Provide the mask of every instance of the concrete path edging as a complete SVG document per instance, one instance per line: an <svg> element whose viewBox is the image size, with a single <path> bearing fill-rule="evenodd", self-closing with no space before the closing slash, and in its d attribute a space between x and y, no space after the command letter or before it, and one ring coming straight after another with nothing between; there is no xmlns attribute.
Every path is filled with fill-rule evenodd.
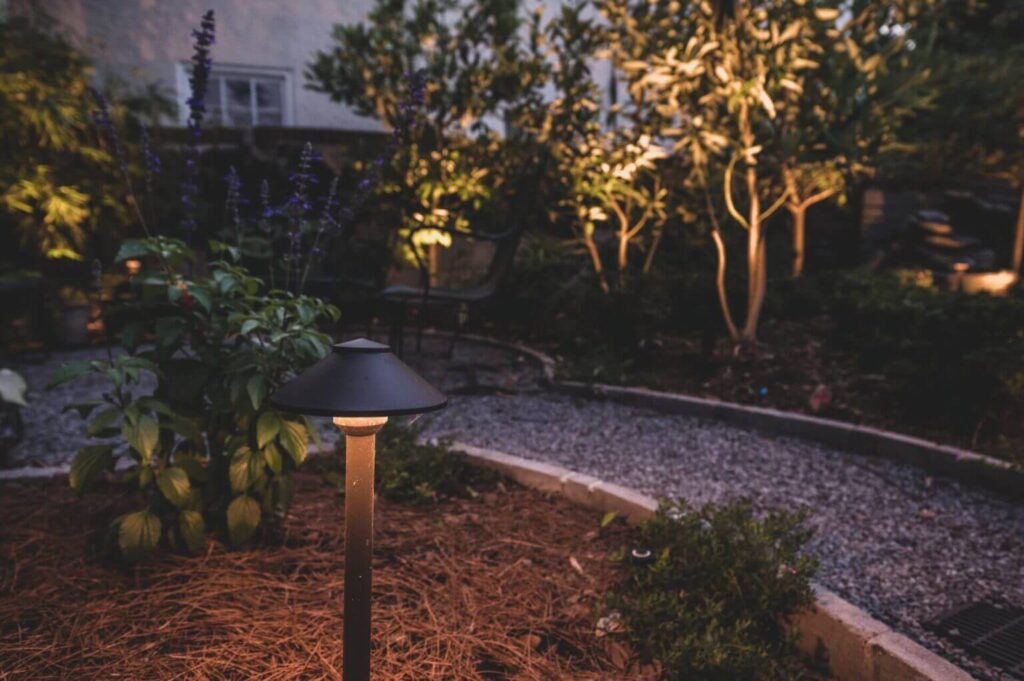
<svg viewBox="0 0 1024 681"><path fill-rule="evenodd" d="M974 678L965 671L884 624L832 592L815 585L816 605L815 610L797 615L790 625L799 635L798 646L805 654L813 655L824 650L832 672L842 681L970 681ZM453 441L451 447L473 464L499 471L527 487L562 496L577 504L603 512L615 511L633 523L638 523L654 514L659 507L656 499L626 487L548 463L530 460L497 451Z"/></svg>
<svg viewBox="0 0 1024 681"><path fill-rule="evenodd" d="M668 413L719 421L769 434L802 438L854 453L884 458L915 466L930 472L991 489L1015 498L1024 498L1024 467L975 452L873 427L798 413L642 388L562 380L557 378L557 361L547 354L524 345L473 334L463 334L459 338L523 354L538 363L542 370L544 383L554 392L593 399L602 399ZM426 331L432 335L451 338L450 332Z"/></svg>

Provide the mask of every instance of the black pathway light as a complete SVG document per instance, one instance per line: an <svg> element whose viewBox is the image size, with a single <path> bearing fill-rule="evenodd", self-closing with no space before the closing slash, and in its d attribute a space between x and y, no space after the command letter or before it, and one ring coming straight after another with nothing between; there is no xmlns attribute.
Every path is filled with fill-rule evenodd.
<svg viewBox="0 0 1024 681"><path fill-rule="evenodd" d="M317 416L329 416L346 437L344 619L343 646L343 681L368 681L370 676L372 546L374 491L375 436L391 416L408 415L438 410L447 405L447 398L393 354L388 346L362 338L334 345L329 355L281 387L271 398L271 404L279 410Z"/></svg>

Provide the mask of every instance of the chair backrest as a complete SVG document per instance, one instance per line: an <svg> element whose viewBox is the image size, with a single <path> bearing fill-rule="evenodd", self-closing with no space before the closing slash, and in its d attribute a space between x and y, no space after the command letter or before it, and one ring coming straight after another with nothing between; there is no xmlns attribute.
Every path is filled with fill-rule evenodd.
<svg viewBox="0 0 1024 681"><path fill-rule="evenodd" d="M523 232L523 223L516 223L508 231L495 245L495 250L483 284L497 288L511 269L514 262L515 257Z"/></svg>

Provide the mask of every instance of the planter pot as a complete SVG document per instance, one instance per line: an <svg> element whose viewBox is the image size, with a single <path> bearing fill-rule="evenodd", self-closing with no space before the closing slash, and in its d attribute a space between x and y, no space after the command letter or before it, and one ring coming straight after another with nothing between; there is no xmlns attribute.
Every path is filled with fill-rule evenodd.
<svg viewBox="0 0 1024 681"><path fill-rule="evenodd" d="M80 347L88 344L89 339L87 326L89 321L90 307L86 302L79 304L66 304L61 311L58 332L58 342L60 346L65 348Z"/></svg>

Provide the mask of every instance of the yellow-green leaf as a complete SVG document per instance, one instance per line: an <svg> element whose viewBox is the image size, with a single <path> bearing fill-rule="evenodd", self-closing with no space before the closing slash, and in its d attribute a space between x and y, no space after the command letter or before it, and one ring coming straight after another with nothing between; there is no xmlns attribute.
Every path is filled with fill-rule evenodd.
<svg viewBox="0 0 1024 681"><path fill-rule="evenodd" d="M119 518L118 525L118 542L122 553L129 561L135 561L149 553L157 546L161 533L161 521L157 516L147 510L143 510L127 514Z"/></svg>
<svg viewBox="0 0 1024 681"><path fill-rule="evenodd" d="M308 441L308 437L307 430L304 423L296 421L282 421L281 426L281 430L278 436L279 441L292 458L296 465L301 465L306 458Z"/></svg>
<svg viewBox="0 0 1024 681"><path fill-rule="evenodd" d="M148 464L155 450L159 435L159 427L155 419L147 415L142 415L133 424L126 419L122 426L123 435L133 449L139 453L143 464Z"/></svg>
<svg viewBox="0 0 1024 681"><path fill-rule="evenodd" d="M190 553L198 553L204 547L205 541L205 523L201 513L193 510L183 510L179 516L179 531Z"/></svg>
<svg viewBox="0 0 1024 681"><path fill-rule="evenodd" d="M187 505L190 498L190 483L187 474L183 469L175 467L172 467L161 470L157 477L157 485L164 497L173 504L179 508Z"/></svg>
<svg viewBox="0 0 1024 681"><path fill-rule="evenodd" d="M112 445L93 445L81 448L77 453L71 465L69 473L69 483L72 489L77 492L81 492L88 488L112 463Z"/></svg>
<svg viewBox="0 0 1024 681"><path fill-rule="evenodd" d="M257 423L257 445L261 450L276 437L280 431L281 427L281 421L277 414L273 412L265 412L259 416Z"/></svg>
<svg viewBox="0 0 1024 681"><path fill-rule="evenodd" d="M241 495L233 500L227 510L227 523L230 541L234 545L242 544L250 538L260 523L261 511L259 503L249 495Z"/></svg>

